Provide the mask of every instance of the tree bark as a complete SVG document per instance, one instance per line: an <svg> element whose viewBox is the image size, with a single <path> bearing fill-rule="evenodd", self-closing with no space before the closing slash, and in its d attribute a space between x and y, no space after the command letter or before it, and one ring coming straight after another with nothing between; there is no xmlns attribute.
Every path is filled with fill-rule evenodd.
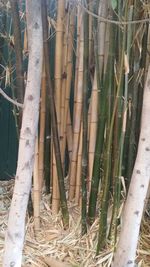
<svg viewBox="0 0 150 267"><path fill-rule="evenodd" d="M144 92L143 105L142 112L141 131L140 136L137 156L132 176L128 194L125 206L123 217L123 222L118 245L114 258L114 263L113 261L112 267L126 267L128 266L133 267L135 263L136 251L137 246L140 227L144 206L145 201L149 185L150 179L150 126L149 122L150 106L150 64L149 67Z"/></svg>
<svg viewBox="0 0 150 267"><path fill-rule="evenodd" d="M27 12L27 23L29 46L29 58L28 73L26 90L25 97L21 131L20 135L19 146L18 163L13 197L9 214L8 224L8 228L6 233L5 242L4 256L3 263L3 267L20 267L21 265L23 245L25 233L25 218L29 194L31 187L32 174L33 168L34 158L35 144L35 140L38 124L39 112L40 90L41 82L43 50L42 30L41 11L41 0L26 0Z"/></svg>

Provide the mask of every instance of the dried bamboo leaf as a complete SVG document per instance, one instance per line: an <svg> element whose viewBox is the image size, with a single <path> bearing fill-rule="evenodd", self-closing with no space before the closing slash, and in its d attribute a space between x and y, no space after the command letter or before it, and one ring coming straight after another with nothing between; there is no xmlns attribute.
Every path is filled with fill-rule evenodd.
<svg viewBox="0 0 150 267"><path fill-rule="evenodd" d="M54 259L55 258L48 257L44 257L44 260L49 267L71 267L73 266L67 263L62 262Z"/></svg>

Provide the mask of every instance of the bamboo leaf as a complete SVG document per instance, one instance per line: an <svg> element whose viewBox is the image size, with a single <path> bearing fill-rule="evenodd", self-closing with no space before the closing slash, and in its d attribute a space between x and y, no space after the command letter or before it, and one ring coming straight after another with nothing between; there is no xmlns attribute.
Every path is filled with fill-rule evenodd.
<svg viewBox="0 0 150 267"><path fill-rule="evenodd" d="M117 0L111 0L112 9L114 9L112 10L116 9L117 5Z"/></svg>

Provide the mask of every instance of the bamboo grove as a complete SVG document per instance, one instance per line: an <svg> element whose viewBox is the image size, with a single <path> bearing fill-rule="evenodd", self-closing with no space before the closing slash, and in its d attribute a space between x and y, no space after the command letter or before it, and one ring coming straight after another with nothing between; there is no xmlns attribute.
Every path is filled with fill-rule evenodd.
<svg viewBox="0 0 150 267"><path fill-rule="evenodd" d="M32 192L35 232L40 228L40 203L43 192L50 195L50 207L55 215L61 208L64 227L69 227L69 213L68 204L73 203L81 208L82 235L86 233L89 226L94 223L95 218L99 217L99 227L97 253L106 246L108 240L115 246L122 207L127 194L137 151L140 128L140 123L144 83L148 68L150 48L150 34L149 25L150 5L147 0L105 0L69 1L65 0L51 1L42 0L43 35L44 43L44 54L41 93L39 126L36 140L35 157ZM22 104L25 89L28 60L28 44L26 26L25 1L1 1L0 59L1 87L9 91L11 97ZM21 125L22 109L12 105L17 136L19 140L19 132Z"/></svg>

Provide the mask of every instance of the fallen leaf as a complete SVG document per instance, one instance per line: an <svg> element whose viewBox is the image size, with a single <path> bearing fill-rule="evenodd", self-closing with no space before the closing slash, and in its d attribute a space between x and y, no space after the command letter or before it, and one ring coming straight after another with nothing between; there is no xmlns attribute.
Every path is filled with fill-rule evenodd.
<svg viewBox="0 0 150 267"><path fill-rule="evenodd" d="M57 260L53 258L48 257L44 257L44 260L46 264L50 267L74 267L68 263L62 262Z"/></svg>

